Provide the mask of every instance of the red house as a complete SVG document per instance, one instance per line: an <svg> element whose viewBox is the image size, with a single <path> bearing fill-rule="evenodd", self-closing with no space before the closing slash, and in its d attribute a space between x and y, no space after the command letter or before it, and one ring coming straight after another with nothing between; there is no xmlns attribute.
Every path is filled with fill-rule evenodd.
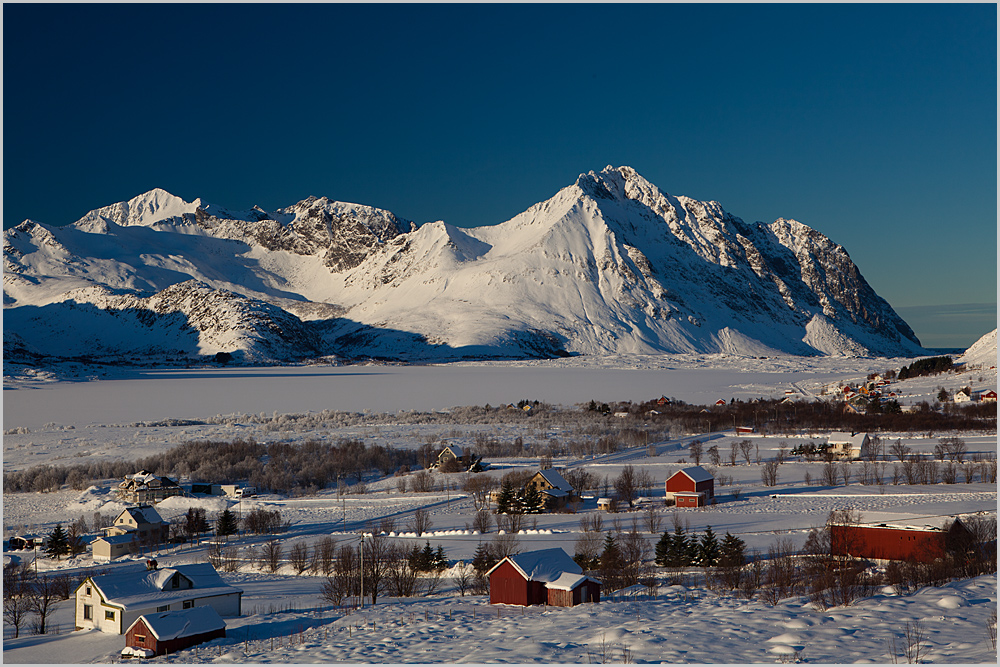
<svg viewBox="0 0 1000 667"><path fill-rule="evenodd" d="M699 466L693 466L678 471L665 481L666 499L673 499L678 507L694 507L706 505L714 496L714 478L706 470Z"/></svg>
<svg viewBox="0 0 1000 667"><path fill-rule="evenodd" d="M226 637L226 626L224 621L212 607L205 605L178 611L157 613L140 616L126 631L126 647L152 650L156 656L175 652L217 638Z"/></svg>
<svg viewBox="0 0 1000 667"><path fill-rule="evenodd" d="M561 548L552 548L508 556L502 560L487 573L490 579L490 604L572 606L586 602L599 602L601 582L583 574L582 568Z"/></svg>
<svg viewBox="0 0 1000 667"><path fill-rule="evenodd" d="M951 546L969 542L971 534L957 518L948 528L932 527L892 526L884 524L830 524L831 552L835 555L886 560L909 560L927 563L943 557Z"/></svg>

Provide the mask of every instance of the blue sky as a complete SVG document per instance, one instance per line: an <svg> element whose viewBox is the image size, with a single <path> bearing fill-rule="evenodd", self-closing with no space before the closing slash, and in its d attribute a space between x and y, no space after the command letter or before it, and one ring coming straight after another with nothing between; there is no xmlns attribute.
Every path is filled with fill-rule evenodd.
<svg viewBox="0 0 1000 667"><path fill-rule="evenodd" d="M844 245L879 295L910 314L916 333L945 305L955 333L933 333L936 346L967 346L996 321L997 249L997 8L995 4L883 5L28 5L4 4L4 227L28 218L51 224L71 223L87 211L159 186L189 201L197 197L231 208L286 206L311 195L375 205L421 223L438 219L462 226L500 223L572 183L580 172L627 164L669 193L714 200L746 221L796 218Z"/></svg>

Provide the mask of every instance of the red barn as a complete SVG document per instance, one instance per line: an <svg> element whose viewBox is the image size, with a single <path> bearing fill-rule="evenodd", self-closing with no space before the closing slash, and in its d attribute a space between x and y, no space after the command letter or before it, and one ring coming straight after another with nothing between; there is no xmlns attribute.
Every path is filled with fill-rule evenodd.
<svg viewBox="0 0 1000 667"><path fill-rule="evenodd" d="M714 477L699 465L679 470L667 479L665 485L666 498L675 500L678 507L687 506L704 506L714 497Z"/></svg>
<svg viewBox="0 0 1000 667"><path fill-rule="evenodd" d="M156 656L171 653L217 638L226 636L226 626L224 621L212 607L205 605L177 611L140 616L126 631L126 646L152 650Z"/></svg>
<svg viewBox="0 0 1000 667"><path fill-rule="evenodd" d="M600 582L583 574L582 568L561 548L552 548L508 556L502 560L487 573L490 580L490 604L496 604L572 606L583 602L600 602Z"/></svg>
<svg viewBox="0 0 1000 667"><path fill-rule="evenodd" d="M969 539L969 532L957 518L948 528L922 527L863 524L830 524L831 552L835 555L887 560L909 560L927 563L943 557L952 545Z"/></svg>

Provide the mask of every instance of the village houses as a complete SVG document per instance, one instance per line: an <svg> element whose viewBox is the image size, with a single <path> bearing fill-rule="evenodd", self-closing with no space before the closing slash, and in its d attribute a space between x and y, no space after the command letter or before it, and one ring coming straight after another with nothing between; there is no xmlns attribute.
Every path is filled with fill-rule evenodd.
<svg viewBox="0 0 1000 667"><path fill-rule="evenodd" d="M140 564L119 566L107 573L88 577L75 591L75 629L91 628L110 633L123 634L140 616L210 605L221 617L232 617L241 615L242 590L225 583L210 563L197 563L158 568L153 560L153 570Z"/></svg>

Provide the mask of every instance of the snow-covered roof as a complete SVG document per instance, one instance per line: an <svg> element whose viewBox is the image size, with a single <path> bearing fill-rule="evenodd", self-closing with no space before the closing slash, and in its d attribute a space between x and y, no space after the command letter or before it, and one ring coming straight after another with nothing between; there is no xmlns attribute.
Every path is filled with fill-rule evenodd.
<svg viewBox="0 0 1000 667"><path fill-rule="evenodd" d="M696 483L714 480L713 476L700 466L692 466L678 471L671 476L672 477L678 474L683 474Z"/></svg>
<svg viewBox="0 0 1000 667"><path fill-rule="evenodd" d="M828 439L828 444L839 444L844 443L860 447L863 443L868 434L864 433L853 434L845 432L832 432Z"/></svg>
<svg viewBox="0 0 1000 667"><path fill-rule="evenodd" d="M600 584L600 581L591 577L581 574L567 573L562 574L559 578L546 584L546 588L561 590L572 590L585 581L591 581Z"/></svg>
<svg viewBox="0 0 1000 667"><path fill-rule="evenodd" d="M450 450L455 457L460 458L464 456L464 452L462 447L457 445L446 445L442 452Z"/></svg>
<svg viewBox="0 0 1000 667"><path fill-rule="evenodd" d="M177 600L241 593L241 589L236 588L225 583L210 563L196 563L163 568L151 571L146 569L144 565L117 568L109 573L92 577L91 580L108 603L125 609L158 606ZM192 589L163 589L175 573L179 573L192 582Z"/></svg>
<svg viewBox="0 0 1000 667"><path fill-rule="evenodd" d="M110 544L115 544L130 543L138 537L135 531L129 531L122 534L98 537L93 541L95 542L101 541Z"/></svg>
<svg viewBox="0 0 1000 667"><path fill-rule="evenodd" d="M547 482L555 488L567 492L572 492L573 488L556 470L550 468L548 469L540 470L539 473Z"/></svg>
<svg viewBox="0 0 1000 667"><path fill-rule="evenodd" d="M127 507L118 518L127 513L139 524L159 524L163 522L162 518L152 506Z"/></svg>
<svg viewBox="0 0 1000 667"><path fill-rule="evenodd" d="M486 574L489 574L505 561L509 561L527 580L549 583L558 581L565 574L582 575L582 568L561 548L553 548L526 552L506 557Z"/></svg>
<svg viewBox="0 0 1000 667"><path fill-rule="evenodd" d="M132 629L141 619L155 637L161 641L201 634L226 628L225 622L211 606L205 605L183 610L143 615L131 625L126 632Z"/></svg>

